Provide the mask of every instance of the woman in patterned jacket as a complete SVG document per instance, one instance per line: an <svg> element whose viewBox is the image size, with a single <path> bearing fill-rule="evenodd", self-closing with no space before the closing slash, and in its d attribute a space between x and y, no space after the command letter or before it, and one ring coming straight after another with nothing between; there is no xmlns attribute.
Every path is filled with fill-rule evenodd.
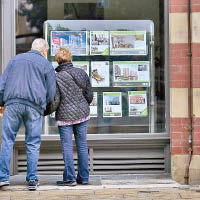
<svg viewBox="0 0 200 200"><path fill-rule="evenodd" d="M89 178L88 159L87 136L88 121L90 118L90 110L89 105L92 101L93 95L89 78L87 74L84 70L77 68L73 67L72 61L72 57L71 53L68 49L64 48L60 48L56 53L55 58L59 65L56 69L56 76L57 88L56 95L54 101L49 105L47 107L45 114L46 115L56 111L56 124L58 127L62 146L62 150L65 166L63 174L63 181L57 181L57 185L61 185L74 186L78 183L81 184L88 184ZM73 133L75 139L78 158L78 173L76 177L74 166L73 151L73 144L72 137Z"/></svg>

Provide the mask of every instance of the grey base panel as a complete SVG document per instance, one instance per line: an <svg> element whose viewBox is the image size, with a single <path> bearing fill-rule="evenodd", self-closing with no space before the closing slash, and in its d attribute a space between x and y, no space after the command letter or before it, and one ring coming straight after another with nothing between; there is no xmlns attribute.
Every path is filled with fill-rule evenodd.
<svg viewBox="0 0 200 200"><path fill-rule="evenodd" d="M125 141L113 140L111 141L107 140L88 141L89 162L90 174L96 175L119 174L151 174L170 173L170 163L169 140L167 139L159 140L152 142L152 140L147 140L141 139L140 143L138 139L132 140L128 139ZM40 157L38 165L38 175L57 175L62 174L64 167L64 162L62 158L62 152L60 142L59 140L55 141L43 141L41 146ZM15 159L14 160L14 174L25 174L27 166L26 159L26 153L25 146L22 141L17 141L15 145L14 152ZM77 156L75 148L74 150L74 161L76 172L77 170Z"/></svg>

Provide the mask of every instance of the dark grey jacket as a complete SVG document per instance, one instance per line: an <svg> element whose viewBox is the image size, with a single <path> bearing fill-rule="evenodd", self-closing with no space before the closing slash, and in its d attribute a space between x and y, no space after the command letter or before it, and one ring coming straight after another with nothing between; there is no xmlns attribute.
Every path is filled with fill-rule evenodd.
<svg viewBox="0 0 200 200"><path fill-rule="evenodd" d="M73 67L72 63L64 63L62 64L56 68L57 73L56 74L56 82L57 84L56 95L53 102L47 106L47 108L45 112L45 115L49 114L55 111L56 111L56 120L63 121L74 121L88 116L90 112L89 104L92 102L93 97L93 93L91 89L91 86L89 78L87 74L84 70L77 68Z"/></svg>

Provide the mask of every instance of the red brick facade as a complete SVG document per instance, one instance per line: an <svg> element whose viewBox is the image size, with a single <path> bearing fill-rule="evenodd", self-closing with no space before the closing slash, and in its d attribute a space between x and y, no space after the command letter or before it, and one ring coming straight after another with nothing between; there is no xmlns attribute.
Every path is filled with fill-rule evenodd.
<svg viewBox="0 0 200 200"><path fill-rule="evenodd" d="M193 77L193 88L200 88L200 44L192 44L192 61Z"/></svg>
<svg viewBox="0 0 200 200"><path fill-rule="evenodd" d="M188 135L189 119L187 118L171 118L171 153L174 154L186 154L188 151L188 143L189 133Z"/></svg>
<svg viewBox="0 0 200 200"><path fill-rule="evenodd" d="M170 0L170 12L187 12L187 0Z"/></svg>
<svg viewBox="0 0 200 200"><path fill-rule="evenodd" d="M188 56L188 43L170 43L170 88L176 88L189 89L189 69L188 65L189 61ZM190 122L189 118L182 117L179 118L171 117L170 121L171 131L171 154L188 154L188 148L189 144L188 142ZM200 44L196 43L192 43L192 88L200 88ZM197 155L200 154L200 118L194 116L193 125L193 154ZM175 14L178 13L187 13L187 8L188 0L170 0L170 12ZM191 12L200 12L200 0L191 0ZM188 89L188 95L190 92ZM200 38L200 32L199 35Z"/></svg>
<svg viewBox="0 0 200 200"><path fill-rule="evenodd" d="M188 55L187 57L188 51L188 44L171 44L170 47L170 72L171 82L170 84L171 88L187 88L189 83L188 80Z"/></svg>

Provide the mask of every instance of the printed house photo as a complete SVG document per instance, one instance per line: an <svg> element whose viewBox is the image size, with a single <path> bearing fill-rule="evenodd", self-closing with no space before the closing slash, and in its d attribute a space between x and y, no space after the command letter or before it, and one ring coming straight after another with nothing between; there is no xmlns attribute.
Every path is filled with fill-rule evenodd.
<svg viewBox="0 0 200 200"><path fill-rule="evenodd" d="M121 117L122 115L122 107L121 96L121 92L104 92L103 95L103 117Z"/></svg>
<svg viewBox="0 0 200 200"><path fill-rule="evenodd" d="M135 96L130 96L130 104L145 104L145 99L142 95L139 95Z"/></svg>
<svg viewBox="0 0 200 200"><path fill-rule="evenodd" d="M107 61L98 61L96 62L91 62L91 75L92 87L109 87L110 82L109 81L109 62Z"/></svg>
<svg viewBox="0 0 200 200"><path fill-rule="evenodd" d="M87 39L87 33L84 31L52 31L51 34L51 56L55 56L56 51L60 48L67 48L71 50L72 55L86 55L87 53L87 42L86 37Z"/></svg>
<svg viewBox="0 0 200 200"><path fill-rule="evenodd" d="M114 49L121 49L121 48L125 49L129 48L127 49L133 49L134 47L134 39L135 41L134 35L112 35L111 38L111 48Z"/></svg>
<svg viewBox="0 0 200 200"><path fill-rule="evenodd" d="M91 33L91 44L94 45L109 45L109 40L107 31L106 33L93 33L95 32Z"/></svg>
<svg viewBox="0 0 200 200"><path fill-rule="evenodd" d="M107 106L107 107L104 108L105 113L106 112L108 112L112 113L113 112L112 107Z"/></svg>
<svg viewBox="0 0 200 200"><path fill-rule="evenodd" d="M105 105L120 105L120 96L105 96L104 99L105 97L104 102L105 100Z"/></svg>
<svg viewBox="0 0 200 200"><path fill-rule="evenodd" d="M141 65L140 63L138 66L138 71L147 71L148 70L148 66L145 64Z"/></svg>
<svg viewBox="0 0 200 200"><path fill-rule="evenodd" d="M114 73L115 77L115 81L127 81L138 80L138 74L137 70L134 70L134 68L127 65L127 67L123 67L123 68L118 65L115 65L114 67L115 75Z"/></svg>
<svg viewBox="0 0 200 200"><path fill-rule="evenodd" d="M113 55L146 55L147 51L146 38L146 32L144 31L110 31L110 54Z"/></svg>
<svg viewBox="0 0 200 200"><path fill-rule="evenodd" d="M130 91L128 92L129 98L129 116L147 116L148 112L147 105L147 98L146 91Z"/></svg>
<svg viewBox="0 0 200 200"><path fill-rule="evenodd" d="M108 55L109 53L109 32L107 31L94 31L90 32L90 49L91 55Z"/></svg>

